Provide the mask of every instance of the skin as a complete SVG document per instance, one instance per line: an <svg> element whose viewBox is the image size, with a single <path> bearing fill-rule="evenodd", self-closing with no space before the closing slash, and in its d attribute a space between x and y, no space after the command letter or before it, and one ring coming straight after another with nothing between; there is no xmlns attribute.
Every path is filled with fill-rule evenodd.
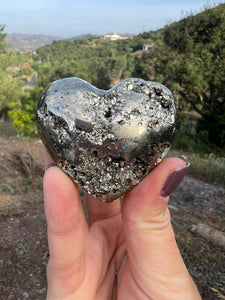
<svg viewBox="0 0 225 300"><path fill-rule="evenodd" d="M48 225L48 237L50 257L47 269L48 287L47 300L65 299L100 300L116 299L121 300L131 299L172 300L177 299L181 300L202 299L185 266L177 246L170 220L170 214L167 206L169 198L161 198L160 192L168 176L173 170L181 168L186 165L181 159L169 158L164 160L132 190L126 193L121 207L119 199L109 204L103 203L86 193L85 197L90 225L87 224L80 200L78 186L71 181L58 167L54 166L47 170L44 177L44 188L45 208ZM46 153L46 164L53 160Z"/></svg>

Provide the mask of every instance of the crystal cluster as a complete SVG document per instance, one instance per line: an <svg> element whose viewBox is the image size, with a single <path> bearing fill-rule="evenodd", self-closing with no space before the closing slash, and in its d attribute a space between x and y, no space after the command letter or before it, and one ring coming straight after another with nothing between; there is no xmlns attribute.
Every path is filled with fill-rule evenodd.
<svg viewBox="0 0 225 300"><path fill-rule="evenodd" d="M164 86L157 83L134 78L127 79L108 91L101 90L78 78L68 78L53 82L43 93L38 105L36 118L38 132L44 144L59 167L90 194L105 202L110 202L119 197L140 182L162 159L168 152L176 130L177 116L177 107L172 93Z"/></svg>

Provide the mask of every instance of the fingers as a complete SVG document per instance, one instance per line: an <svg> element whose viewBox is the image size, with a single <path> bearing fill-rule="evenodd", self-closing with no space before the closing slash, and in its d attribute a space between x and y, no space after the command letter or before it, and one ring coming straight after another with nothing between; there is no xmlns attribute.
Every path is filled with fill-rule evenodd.
<svg viewBox="0 0 225 300"><path fill-rule="evenodd" d="M164 299L158 288L160 283L162 290L168 288L168 292L167 299L171 299L169 296L169 291L178 285L185 296L185 290L196 290L180 255L175 239L173 230L171 225L169 212L167 208L168 196L184 177L188 167L185 162L179 159L172 158L166 159L162 162L132 190L125 195L122 210L122 217L124 225L124 230L126 238L129 261L129 265L131 269L131 273L136 274L135 278L139 281L138 283L143 290L150 289L152 294L152 298ZM193 298L184 298L187 299L195 299Z"/></svg>
<svg viewBox="0 0 225 300"><path fill-rule="evenodd" d="M45 208L48 226L48 237L50 256L48 271L50 280L49 285L49 290L61 291L63 295L69 292L71 288L74 288L74 282L78 285L82 281L85 271L85 262L84 258L85 240L88 229L82 207L79 198L79 191L77 186L70 180L68 176L57 167L53 166L53 167L48 168L44 176L44 188ZM47 164L52 159L47 156L46 160Z"/></svg>
<svg viewBox="0 0 225 300"><path fill-rule="evenodd" d="M111 203L105 203L97 199L91 195L86 192L85 193L85 199L87 207L89 221L90 225L94 222L99 220L109 218L114 216L120 213L121 206L120 203L120 199L115 200Z"/></svg>

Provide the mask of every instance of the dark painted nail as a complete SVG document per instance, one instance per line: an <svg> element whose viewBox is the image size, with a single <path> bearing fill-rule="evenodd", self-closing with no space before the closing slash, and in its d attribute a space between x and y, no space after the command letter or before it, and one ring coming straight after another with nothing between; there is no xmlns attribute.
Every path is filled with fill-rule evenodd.
<svg viewBox="0 0 225 300"><path fill-rule="evenodd" d="M177 169L170 173L167 179L161 192L161 196L163 197L167 197L168 196L173 192L183 179L190 165L190 163L187 163L186 166L183 167L179 169Z"/></svg>
<svg viewBox="0 0 225 300"><path fill-rule="evenodd" d="M48 171L46 170L50 168L51 167L56 166L58 165L54 162L50 162L52 163L48 163L45 167L45 171Z"/></svg>

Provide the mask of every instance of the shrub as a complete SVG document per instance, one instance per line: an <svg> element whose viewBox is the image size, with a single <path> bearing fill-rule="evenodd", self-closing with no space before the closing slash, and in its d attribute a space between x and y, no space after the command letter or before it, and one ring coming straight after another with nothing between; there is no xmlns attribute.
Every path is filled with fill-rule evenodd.
<svg viewBox="0 0 225 300"><path fill-rule="evenodd" d="M223 157L219 157L212 153L210 153L202 157L198 154L192 154L190 157L191 164L189 172L192 175L206 181L207 182L211 183L225 187L225 158Z"/></svg>
<svg viewBox="0 0 225 300"><path fill-rule="evenodd" d="M198 120L198 128L197 126L198 131L203 130L209 131L208 132L209 140L213 143L220 147L224 147L225 145L225 111L220 111L216 110L218 111L208 113L202 118Z"/></svg>
<svg viewBox="0 0 225 300"><path fill-rule="evenodd" d="M16 129L19 134L24 134L33 135L37 133L35 123L35 119L37 103L41 93L42 89L35 87L34 89L30 90L28 90L22 95L20 100L11 104L10 107L10 112L9 110L8 115L13 121L13 125Z"/></svg>
<svg viewBox="0 0 225 300"><path fill-rule="evenodd" d="M173 143L172 149L181 150L185 152L190 154L194 153L203 154L207 154L211 152L216 150L214 145L210 144L206 139L202 139L198 136L194 136L190 134L182 133L184 132L179 132L176 136Z"/></svg>

